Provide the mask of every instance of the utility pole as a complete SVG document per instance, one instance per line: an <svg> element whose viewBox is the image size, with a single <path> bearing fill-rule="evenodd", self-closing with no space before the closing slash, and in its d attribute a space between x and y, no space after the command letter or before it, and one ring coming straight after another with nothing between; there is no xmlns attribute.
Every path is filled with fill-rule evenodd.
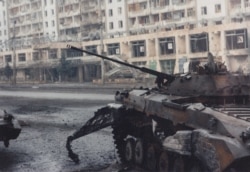
<svg viewBox="0 0 250 172"><path fill-rule="evenodd" d="M14 25L13 30L14 33L13 34L12 46L13 54L13 85L16 85L16 44L15 39L16 35L15 30L16 21L14 21Z"/></svg>

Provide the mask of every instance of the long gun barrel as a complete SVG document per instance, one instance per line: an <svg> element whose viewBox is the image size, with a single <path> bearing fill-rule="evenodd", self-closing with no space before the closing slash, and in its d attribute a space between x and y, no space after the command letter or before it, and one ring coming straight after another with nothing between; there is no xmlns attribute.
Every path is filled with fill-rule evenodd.
<svg viewBox="0 0 250 172"><path fill-rule="evenodd" d="M98 54L88 51L75 47L76 46L67 45L67 47L77 51L79 51L95 56L99 57L103 59L117 63L123 65L139 70L145 73L151 74L152 75L157 76L157 82L158 84L161 83L161 85L166 78L168 84L172 82L175 78L173 75L171 75L164 73L160 72L144 67L140 67L127 63L114 59Z"/></svg>

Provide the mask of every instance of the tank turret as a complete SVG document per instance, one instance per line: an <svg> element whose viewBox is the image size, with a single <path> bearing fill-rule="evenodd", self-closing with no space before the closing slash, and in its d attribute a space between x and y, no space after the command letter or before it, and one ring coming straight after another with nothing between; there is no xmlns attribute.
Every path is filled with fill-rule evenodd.
<svg viewBox="0 0 250 172"><path fill-rule="evenodd" d="M208 61L203 65L198 63L189 65L189 72L182 74L171 75L145 68L139 67L90 52L71 46L67 47L98 57L125 65L156 76L157 87L153 88L142 88L119 91L115 94L115 103L110 104L96 111L94 116L82 127L67 138L67 147L70 158L79 163L78 156L71 150L71 142L78 138L91 133L108 126L112 126L114 142L121 161L126 164L144 167L150 171L176 171L180 172L189 171L249 171L250 153L250 106L249 99L250 77L239 73L229 73L223 63L216 63L212 54L208 52Z"/></svg>

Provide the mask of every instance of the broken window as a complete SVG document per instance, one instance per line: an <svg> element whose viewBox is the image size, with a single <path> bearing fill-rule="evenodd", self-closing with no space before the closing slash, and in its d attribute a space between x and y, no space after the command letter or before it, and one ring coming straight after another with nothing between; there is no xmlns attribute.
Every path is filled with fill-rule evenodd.
<svg viewBox="0 0 250 172"><path fill-rule="evenodd" d="M161 71L168 74L173 74L174 72L175 64L175 60L162 60L160 61Z"/></svg>
<svg viewBox="0 0 250 172"><path fill-rule="evenodd" d="M236 30L226 31L225 35L226 37L226 48L229 50L237 49L241 49L248 48L247 33L247 29L238 29L240 30Z"/></svg>
<svg viewBox="0 0 250 172"><path fill-rule="evenodd" d="M123 28L123 21L118 21L118 24L119 28Z"/></svg>
<svg viewBox="0 0 250 172"><path fill-rule="evenodd" d="M35 61L39 60L39 52L33 52L32 54L34 62Z"/></svg>
<svg viewBox="0 0 250 172"><path fill-rule="evenodd" d="M146 61L140 61L138 62L132 62L133 65L141 67L145 67L146 65Z"/></svg>
<svg viewBox="0 0 250 172"><path fill-rule="evenodd" d="M203 15L207 15L207 7L201 7L201 14Z"/></svg>
<svg viewBox="0 0 250 172"><path fill-rule="evenodd" d="M156 7L160 6L160 0L152 0L152 3L154 7Z"/></svg>
<svg viewBox="0 0 250 172"><path fill-rule="evenodd" d="M57 49L50 49L48 53L49 53L48 58L51 59L56 59L57 57ZM62 52L62 54L63 54L63 53Z"/></svg>
<svg viewBox="0 0 250 172"><path fill-rule="evenodd" d="M10 55L5 55L5 61L6 63L11 62L12 62L12 56Z"/></svg>
<svg viewBox="0 0 250 172"><path fill-rule="evenodd" d="M154 22L158 22L159 20L159 14L155 14L154 16L153 14L153 20Z"/></svg>
<svg viewBox="0 0 250 172"><path fill-rule="evenodd" d="M114 28L113 23L114 22L109 22L109 29L112 30Z"/></svg>
<svg viewBox="0 0 250 172"><path fill-rule="evenodd" d="M120 7L118 7L118 14L122 14L122 8Z"/></svg>
<svg viewBox="0 0 250 172"><path fill-rule="evenodd" d="M167 13L162 13L162 19L165 20L171 20L172 18L172 12L165 12Z"/></svg>
<svg viewBox="0 0 250 172"><path fill-rule="evenodd" d="M89 64L91 65L86 65L88 72L89 72L89 76L92 78L97 78L98 72L98 66L96 65Z"/></svg>
<svg viewBox="0 0 250 172"><path fill-rule="evenodd" d="M171 3L169 1L171 0L161 0L161 5L166 6L167 6Z"/></svg>
<svg viewBox="0 0 250 172"><path fill-rule="evenodd" d="M83 52L72 49L63 49L62 52L62 56L63 54L66 58L81 57L83 56Z"/></svg>
<svg viewBox="0 0 250 172"><path fill-rule="evenodd" d="M95 45L91 45L93 46L87 46L85 47L87 51L94 53L97 53L97 46Z"/></svg>
<svg viewBox="0 0 250 172"><path fill-rule="evenodd" d="M119 43L115 43L113 44L107 44L108 55L119 55L120 53L120 44Z"/></svg>
<svg viewBox="0 0 250 172"><path fill-rule="evenodd" d="M19 62L23 62L26 61L26 54L25 53L22 53L18 54L18 60Z"/></svg>
<svg viewBox="0 0 250 172"><path fill-rule="evenodd" d="M181 4L185 2L185 0L174 0L171 2L175 5Z"/></svg>
<svg viewBox="0 0 250 172"><path fill-rule="evenodd" d="M220 13L221 11L221 5L220 4L216 4L215 7L215 13Z"/></svg>
<svg viewBox="0 0 250 172"><path fill-rule="evenodd" d="M195 9L194 8L190 8L188 9L187 10L187 16L190 17L195 16Z"/></svg>
<svg viewBox="0 0 250 172"><path fill-rule="evenodd" d="M208 36L208 34L206 33L202 33L200 34L196 34L190 35L190 39L191 51L193 53L200 52L204 52L209 51Z"/></svg>
<svg viewBox="0 0 250 172"><path fill-rule="evenodd" d="M109 9L109 16L113 16L113 12L112 9Z"/></svg>
<svg viewBox="0 0 250 172"><path fill-rule="evenodd" d="M133 42L132 43L132 56L135 57L141 57L146 56L146 51L145 53L146 49L146 45L145 41L135 41Z"/></svg>
<svg viewBox="0 0 250 172"><path fill-rule="evenodd" d="M175 53L175 39L174 37L171 37L167 38L161 38L159 39L160 55L172 54Z"/></svg>
<svg viewBox="0 0 250 172"><path fill-rule="evenodd" d="M148 24L149 22L149 16L143 16L139 18L139 23L142 24Z"/></svg>
<svg viewBox="0 0 250 172"><path fill-rule="evenodd" d="M140 9L142 10L147 9L147 2L141 2L140 5Z"/></svg>

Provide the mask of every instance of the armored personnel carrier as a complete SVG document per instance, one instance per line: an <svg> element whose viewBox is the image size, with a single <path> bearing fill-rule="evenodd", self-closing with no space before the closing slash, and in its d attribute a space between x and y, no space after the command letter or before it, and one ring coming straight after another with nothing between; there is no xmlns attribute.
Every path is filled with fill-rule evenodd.
<svg viewBox="0 0 250 172"><path fill-rule="evenodd" d="M249 102L250 84L250 77L242 74L232 73L228 72L224 64L220 63L215 63L212 54L208 52L208 62L202 66L198 64L189 66L194 66L190 72L176 75L171 75L155 71L147 68L135 66L122 62L97 54L70 46L69 48L87 53L91 55L122 64L156 76L157 87L153 88L141 88L121 91L117 91L115 95L115 103L110 104L96 111L94 116L81 128L68 137L66 146L71 159L77 163L79 162L78 155L73 152L71 146L72 141L78 138L111 125L113 129L113 136L118 155L123 163L132 164L144 167L151 171L250 171L250 167L248 164L250 161L250 106Z"/></svg>
<svg viewBox="0 0 250 172"><path fill-rule="evenodd" d="M17 119L14 118L13 115L12 115L8 113L4 110L4 114L1 116L0 114L0 141L3 141L6 148L7 147L9 146L9 140L16 139L19 135L21 131L21 127Z"/></svg>

